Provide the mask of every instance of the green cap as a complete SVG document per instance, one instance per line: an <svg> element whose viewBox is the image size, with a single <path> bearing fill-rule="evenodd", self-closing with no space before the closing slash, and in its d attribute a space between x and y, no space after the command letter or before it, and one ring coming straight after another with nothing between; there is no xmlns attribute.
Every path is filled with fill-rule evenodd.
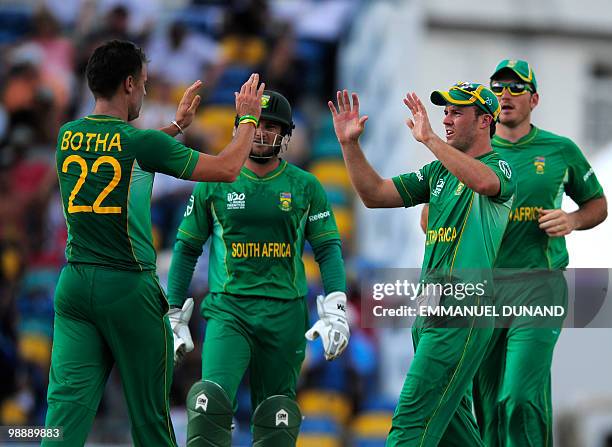
<svg viewBox="0 0 612 447"><path fill-rule="evenodd" d="M261 118L280 123L283 127L285 133L290 135L294 126L292 119L292 110L288 100L279 92L268 90L264 90L261 102L262 108L260 117Z"/></svg>
<svg viewBox="0 0 612 447"><path fill-rule="evenodd" d="M500 75L502 71L507 70L511 71L514 74L521 80L532 85L534 91L537 91L537 83L534 71L528 62L523 60L517 60L505 59L500 62L491 76L491 79L495 79Z"/></svg>
<svg viewBox="0 0 612 447"><path fill-rule="evenodd" d="M478 107L486 113L492 115L496 121L501 110L498 100L494 93L482 84L463 82L459 82L450 87L448 91L438 90L432 92L430 98L433 104L443 106L450 104L461 106L474 106Z"/></svg>

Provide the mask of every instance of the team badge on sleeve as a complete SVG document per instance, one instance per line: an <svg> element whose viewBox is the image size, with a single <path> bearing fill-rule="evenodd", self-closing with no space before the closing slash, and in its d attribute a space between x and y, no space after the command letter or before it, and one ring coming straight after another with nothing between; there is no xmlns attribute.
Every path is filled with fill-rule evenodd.
<svg viewBox="0 0 612 447"><path fill-rule="evenodd" d="M283 211L290 211L292 208L291 204L292 200L291 193L289 192L281 192L280 195L280 199L279 208Z"/></svg>

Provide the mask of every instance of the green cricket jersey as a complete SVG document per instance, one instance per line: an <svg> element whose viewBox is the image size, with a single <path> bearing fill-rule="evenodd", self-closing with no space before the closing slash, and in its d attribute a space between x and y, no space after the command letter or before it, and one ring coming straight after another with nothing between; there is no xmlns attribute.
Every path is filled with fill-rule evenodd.
<svg viewBox="0 0 612 447"><path fill-rule="evenodd" d="M198 154L162 132L155 130L140 130L115 117L98 115L92 115L63 125L59 133L56 154L56 161L64 213L68 229L66 253L68 262L104 265L119 269L136 270L155 270L156 255L152 242L150 207L150 199L155 171L181 178L189 179L197 163Z"/></svg>
<svg viewBox="0 0 612 447"><path fill-rule="evenodd" d="M443 278L458 280L470 270L479 276L478 281L491 279L491 269L495 260L506 227L515 189L513 174L509 164L493 151L476 158L495 172L500 182L500 193L495 197L484 196L474 192L462 183L437 160L414 172L394 177L393 181L406 207L429 202L429 212L422 278L426 282L436 282Z"/></svg>
<svg viewBox="0 0 612 447"><path fill-rule="evenodd" d="M538 222L540 209L560 208L564 191L579 205L589 200L603 195L603 190L591 167L580 150L571 140L540 129L534 126L528 134L516 142L512 143L497 136L492 141L493 146L512 166L520 181L517 185L516 197L509 218L508 226L496 262L496 267L518 269L540 268L557 269L566 267L569 261L564 237L549 238L544 230L540 230Z"/></svg>
<svg viewBox="0 0 612 447"><path fill-rule="evenodd" d="M263 177L259 177L244 166L235 183L197 183L177 234L177 240L187 244L199 253L207 239L212 235L208 279L210 292L289 299L305 296L308 292L302 256L305 240L309 241L313 249L327 241L340 239L334 217L325 192L316 177L282 160L278 167ZM170 284L171 294L175 287Z"/></svg>

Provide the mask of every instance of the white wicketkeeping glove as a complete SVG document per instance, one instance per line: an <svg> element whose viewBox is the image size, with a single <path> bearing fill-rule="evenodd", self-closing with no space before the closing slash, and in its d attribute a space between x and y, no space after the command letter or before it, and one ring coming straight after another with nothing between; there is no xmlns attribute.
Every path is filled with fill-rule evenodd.
<svg viewBox="0 0 612 447"><path fill-rule="evenodd" d="M319 319L305 335L308 340L312 341L320 336L322 341L326 360L330 361L335 359L346 349L350 336L350 332L346 316L346 294L342 292L333 292L325 296L317 296L317 307Z"/></svg>
<svg viewBox="0 0 612 447"><path fill-rule="evenodd" d="M184 303L182 308L171 308L168 312L171 327L173 332L174 346L174 363L177 364L187 352L191 352L194 348L194 346L188 326L194 307L194 303L193 298L188 298Z"/></svg>

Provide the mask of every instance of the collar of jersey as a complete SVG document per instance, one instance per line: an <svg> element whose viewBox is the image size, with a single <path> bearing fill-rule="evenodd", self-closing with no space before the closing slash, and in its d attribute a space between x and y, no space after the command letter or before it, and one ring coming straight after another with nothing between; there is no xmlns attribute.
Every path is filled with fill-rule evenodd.
<svg viewBox="0 0 612 447"><path fill-rule="evenodd" d="M264 176L262 177L257 176L254 172L243 166L241 173L251 180L262 181L267 181L272 179L276 177L282 173L285 169L287 165L287 162L281 158L279 165L273 170Z"/></svg>
<svg viewBox="0 0 612 447"><path fill-rule="evenodd" d="M85 116L85 119L94 121L103 122L123 122L123 120L119 118L113 116L105 115L87 115L89 116Z"/></svg>
<svg viewBox="0 0 612 447"><path fill-rule="evenodd" d="M494 137L495 144L502 146L508 147L524 145L530 143L537 135L539 129L535 126L533 124L531 130L524 136L515 142L514 143L500 137L496 135Z"/></svg>
<svg viewBox="0 0 612 447"><path fill-rule="evenodd" d="M480 155L476 157L474 158L478 160L479 160L490 155L495 151L492 150L488 152Z"/></svg>

